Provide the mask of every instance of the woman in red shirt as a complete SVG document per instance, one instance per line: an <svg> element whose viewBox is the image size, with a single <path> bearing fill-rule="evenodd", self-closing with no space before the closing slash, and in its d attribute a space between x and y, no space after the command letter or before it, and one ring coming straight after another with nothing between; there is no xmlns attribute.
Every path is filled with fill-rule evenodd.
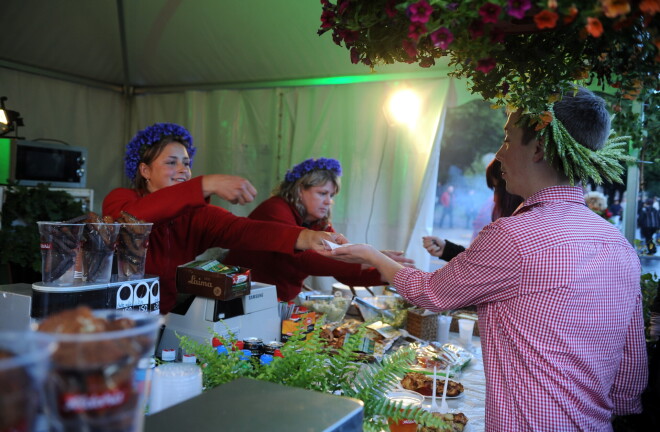
<svg viewBox="0 0 660 432"><path fill-rule="evenodd" d="M270 222L262 222L236 216L224 209L209 204L208 200L212 194L234 203L247 203L254 199L256 191L249 181L239 177L224 175L207 175L191 178L192 160L196 150L191 136L185 128L171 123L157 123L137 133L128 145L125 157L125 172L134 183L134 188L119 188L110 192L103 201L103 214L118 218L122 210L147 222L153 222L145 266L146 273L159 276L161 289L160 311L164 314L170 311L176 303L175 275L177 266L190 261L211 247L235 248L262 251L275 251L284 255L311 248L323 249L323 239L345 244L346 239L338 234L326 233Z"/></svg>
<svg viewBox="0 0 660 432"><path fill-rule="evenodd" d="M262 203L249 215L250 219L279 222L290 226L303 227L318 231L335 232L330 221L333 199L340 189L341 164L336 160L327 158L305 160L288 171L285 178L275 190L272 197ZM253 280L276 285L279 299L288 302L301 292L304 279L310 276L331 276L348 286L369 286L386 284L378 271L371 267L341 262L324 257L311 250L291 255L274 252L250 252L232 249L223 262L251 268ZM384 251L387 255L404 264L412 264L412 260L403 257L401 252Z"/></svg>

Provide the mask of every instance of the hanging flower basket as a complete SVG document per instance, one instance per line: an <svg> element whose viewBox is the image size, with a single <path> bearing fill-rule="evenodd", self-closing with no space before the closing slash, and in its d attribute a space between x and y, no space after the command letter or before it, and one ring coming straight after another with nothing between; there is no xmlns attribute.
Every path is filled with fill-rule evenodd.
<svg viewBox="0 0 660 432"><path fill-rule="evenodd" d="M397 0L321 0L322 9L320 34L330 33L335 43L349 50L351 62L375 68L379 65L399 62L416 63L423 67L432 67L438 58L448 56L451 76L467 79L469 89L500 106L524 107L533 112L543 112L546 105L574 88L574 82L616 87L619 98L631 100L637 98L644 89L659 90L658 78L660 71L660 0L541 1L525 0L458 1L432 0L405 1Z"/></svg>

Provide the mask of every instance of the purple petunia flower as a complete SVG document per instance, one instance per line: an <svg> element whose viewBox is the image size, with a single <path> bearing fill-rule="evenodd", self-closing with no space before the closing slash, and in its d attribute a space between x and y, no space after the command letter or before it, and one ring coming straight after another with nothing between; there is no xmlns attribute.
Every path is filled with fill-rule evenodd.
<svg viewBox="0 0 660 432"><path fill-rule="evenodd" d="M360 60L360 58L359 53L355 47L351 48L350 53L351 62L354 64L358 64Z"/></svg>
<svg viewBox="0 0 660 432"><path fill-rule="evenodd" d="M488 2L480 7L479 12L481 16L484 23L497 23L499 15L501 11L501 6Z"/></svg>
<svg viewBox="0 0 660 432"><path fill-rule="evenodd" d="M342 172L341 164L338 160L330 158L322 158L314 159L310 158L296 165L290 170L288 170L285 176L285 181L290 182L294 182L310 172L317 170L324 170L333 171L337 176L341 176Z"/></svg>
<svg viewBox="0 0 660 432"><path fill-rule="evenodd" d="M450 11L455 11L458 7L460 5L456 2L451 2L453 3L449 3L446 7L446 9Z"/></svg>
<svg viewBox="0 0 660 432"><path fill-rule="evenodd" d="M418 2L410 5L407 9L407 13L411 22L416 23L421 23L423 24L427 22L433 11L433 9L426 0L421 0Z"/></svg>
<svg viewBox="0 0 660 432"><path fill-rule="evenodd" d="M334 12L329 10L324 10L322 13L321 17L322 25L321 23L321 28L332 28L335 23L335 20L336 16Z"/></svg>
<svg viewBox="0 0 660 432"><path fill-rule="evenodd" d="M517 19L523 19L526 13L531 7L531 0L508 0L507 13L511 16Z"/></svg>
<svg viewBox="0 0 660 432"><path fill-rule="evenodd" d="M454 37L450 30L445 27L442 27L430 34L430 38L434 46L435 46L443 50L446 50L451 42L453 41Z"/></svg>
<svg viewBox="0 0 660 432"><path fill-rule="evenodd" d="M392 18L396 16L397 14L397 9L395 8L396 2L396 0L388 0L388 1L385 6L385 12L388 17Z"/></svg>

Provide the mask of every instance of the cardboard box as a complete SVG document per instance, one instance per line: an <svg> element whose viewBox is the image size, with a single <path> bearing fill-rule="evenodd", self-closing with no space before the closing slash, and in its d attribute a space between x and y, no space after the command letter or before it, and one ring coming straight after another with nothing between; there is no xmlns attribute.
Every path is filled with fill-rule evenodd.
<svg viewBox="0 0 660 432"><path fill-rule="evenodd" d="M239 273L227 274L206 270L202 267L209 267L209 261L193 261L177 267L176 275L176 284L178 292L198 295L204 297L219 300L229 300L244 296L250 293L251 284L250 269L239 267Z"/></svg>

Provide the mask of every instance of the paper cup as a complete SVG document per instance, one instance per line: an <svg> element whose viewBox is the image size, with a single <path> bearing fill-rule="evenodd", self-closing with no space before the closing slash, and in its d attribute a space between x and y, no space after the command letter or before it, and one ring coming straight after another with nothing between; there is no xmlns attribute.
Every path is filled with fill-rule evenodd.
<svg viewBox="0 0 660 432"><path fill-rule="evenodd" d="M84 224L70 224L68 223L37 221L40 237L40 246L42 258L42 280L44 284L58 286L73 286L76 258L79 250L81 237Z"/></svg>
<svg viewBox="0 0 660 432"><path fill-rule="evenodd" d="M152 228L153 223L137 223L133 224L123 223L121 226L118 238L117 247L118 280L122 281L142 279L145 273L145 265L150 233Z"/></svg>
<svg viewBox="0 0 660 432"><path fill-rule="evenodd" d="M52 356L52 367L45 384L46 412L51 430L64 431L114 432L123 431L127 432L140 430L144 412L144 387L134 382L139 362L144 358L153 355L155 341L160 323L160 316L132 311L94 310L94 316L111 321L118 330L96 333L46 333L53 336L57 346ZM131 327L120 325L131 321L135 324Z"/></svg>

